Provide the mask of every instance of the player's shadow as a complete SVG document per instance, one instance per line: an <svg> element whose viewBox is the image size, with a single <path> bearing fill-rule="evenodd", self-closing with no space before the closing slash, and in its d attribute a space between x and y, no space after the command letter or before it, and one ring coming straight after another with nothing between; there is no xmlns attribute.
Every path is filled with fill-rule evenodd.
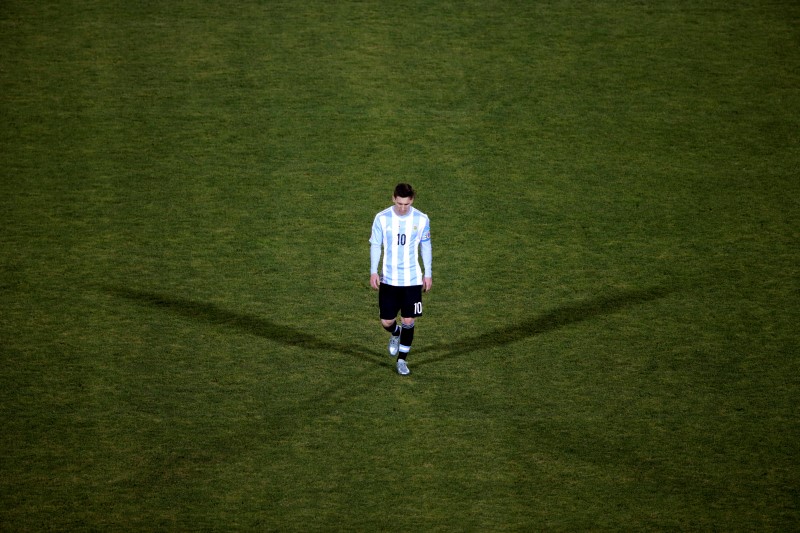
<svg viewBox="0 0 800 533"><path fill-rule="evenodd" d="M661 286L642 290L619 292L560 307L527 320L485 332L474 336L457 339L450 343L442 343L429 346L419 352L420 357L414 365L418 367L473 353L500 347L599 316L613 313L625 308L661 298L672 291ZM231 328L289 346L333 353L359 358L379 366L385 366L384 359L376 358L375 353L352 345L325 340L293 327L276 323L269 320L224 309L216 305L152 292L116 287L105 287L106 292L147 306L172 312L193 319Z"/></svg>
<svg viewBox="0 0 800 533"><path fill-rule="evenodd" d="M672 291L663 287L652 287L647 289L621 292L600 296L584 301L563 306L521 322L502 327L470 337L458 339L451 343L433 345L421 350L419 355L435 354L431 357L420 358L416 363L417 367L472 353L484 351L500 347L600 316L610 314L629 307L662 298Z"/></svg>
<svg viewBox="0 0 800 533"><path fill-rule="evenodd" d="M269 320L224 309L213 304L146 291L115 287L104 287L107 293L153 308L165 310L194 320L198 320L214 325L224 326L267 339L288 346L340 354L360 358L384 367L382 360L376 359L375 354L352 345L325 340L293 327L276 323Z"/></svg>

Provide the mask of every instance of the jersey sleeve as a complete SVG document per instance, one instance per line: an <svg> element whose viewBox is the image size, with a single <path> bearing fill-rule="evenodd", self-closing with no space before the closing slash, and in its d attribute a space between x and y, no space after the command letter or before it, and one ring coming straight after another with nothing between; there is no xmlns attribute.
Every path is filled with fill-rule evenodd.
<svg viewBox="0 0 800 533"><path fill-rule="evenodd" d="M379 218L377 215L373 223L370 241L370 274L374 274L378 272L378 270L381 254L381 250L383 238L383 232Z"/></svg>
<svg viewBox="0 0 800 533"><path fill-rule="evenodd" d="M430 239L422 242L420 246L424 270L424 277L432 278L432 248Z"/></svg>
<svg viewBox="0 0 800 533"><path fill-rule="evenodd" d="M421 237L420 248L423 264L425 277L432 277L432 249L429 219L426 218L425 226Z"/></svg>
<svg viewBox="0 0 800 533"><path fill-rule="evenodd" d="M371 244L370 249L370 274L374 274L378 272L379 265L381 253L381 249L380 245Z"/></svg>
<svg viewBox="0 0 800 533"><path fill-rule="evenodd" d="M425 224L424 229L420 238L420 243L429 242L431 237L430 228L430 221L426 216L425 218Z"/></svg>
<svg viewBox="0 0 800 533"><path fill-rule="evenodd" d="M383 243L383 229L380 221L380 217L376 216L373 222L371 233L370 242L374 246L381 246Z"/></svg>

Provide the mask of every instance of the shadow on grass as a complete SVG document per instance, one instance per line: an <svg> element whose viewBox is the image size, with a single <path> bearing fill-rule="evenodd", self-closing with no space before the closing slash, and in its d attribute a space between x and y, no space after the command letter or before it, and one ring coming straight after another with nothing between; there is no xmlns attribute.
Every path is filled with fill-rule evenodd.
<svg viewBox="0 0 800 533"><path fill-rule="evenodd" d="M599 316L611 314L626 308L662 298L672 291L661 286L642 290L619 292L564 306L522 322L498 328L478 335L457 340L452 343L428 346L422 354L438 354L416 362L417 367L450 359L459 356L500 347Z"/></svg>
<svg viewBox="0 0 800 533"><path fill-rule="evenodd" d="M323 340L299 329L273 322L269 320L224 309L212 304L145 291L115 287L103 287L106 292L117 297L124 298L146 306L169 311L191 319L200 320L209 324L225 326L288 346L330 352L363 359L380 366L385 366L385 362L378 359L375 354L351 345Z"/></svg>
<svg viewBox="0 0 800 533"><path fill-rule="evenodd" d="M258 417L237 418L230 431L216 432L212 430L192 434L192 442L183 449L164 447L148 451L142 464L138 465L132 492L149 494L163 486L172 486L176 472L183 472L182 476L203 476L207 466L235 461L234 456L252 457L265 447L271 448L270 457L277 453L281 461L288 461L281 454L280 449L290 455L292 447L286 445L296 433L360 394L359 389L368 386L369 381L360 378L374 372L366 365L343 382L339 380L320 381L308 387L313 393L307 400L297 404L281 402L282 395L273 391L263 397L264 407L258 410ZM155 310L175 314L200 323L220 326L289 346L321 351L355 357L389 370L388 357L379 357L365 349L350 345L324 340L299 329L275 323L269 320L224 309L216 305L147 291L105 286L101 288L105 293ZM214 425L228 428L232 421L221 414ZM279 377L276 386L280 387Z"/></svg>
<svg viewBox="0 0 800 533"><path fill-rule="evenodd" d="M478 335L457 340L452 343L429 346L419 353L425 357L414 362L417 367L450 359L456 357L500 347L599 316L611 314L626 308L662 298L673 291L662 287L653 287L649 289L619 292L560 307L525 321L495 329ZM335 353L362 359L382 367L386 366L385 361L369 350L321 339L301 330L264 319L227 310L212 304L145 291L141 291L125 288L105 287L105 292L151 307L166 310L211 324L225 326L289 346Z"/></svg>

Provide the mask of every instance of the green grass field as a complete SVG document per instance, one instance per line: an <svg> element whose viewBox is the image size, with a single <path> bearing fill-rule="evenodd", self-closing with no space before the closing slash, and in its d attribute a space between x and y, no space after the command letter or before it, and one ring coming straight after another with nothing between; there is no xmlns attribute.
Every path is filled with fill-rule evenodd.
<svg viewBox="0 0 800 533"><path fill-rule="evenodd" d="M0 527L3 531L80 530L444 531L625 530L800 531L800 4L791 0L444 2L4 1L0 4L0 358ZM400 180L420 190L415 205L432 219L435 283L417 327L408 379L396 375L377 316L376 295L368 286L370 225Z"/></svg>

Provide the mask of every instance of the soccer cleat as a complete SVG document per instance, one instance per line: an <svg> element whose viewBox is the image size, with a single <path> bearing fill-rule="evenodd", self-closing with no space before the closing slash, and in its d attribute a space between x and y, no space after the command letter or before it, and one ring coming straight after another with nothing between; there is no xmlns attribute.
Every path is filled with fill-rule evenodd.
<svg viewBox="0 0 800 533"><path fill-rule="evenodd" d="M389 353L392 357L396 357L399 351L400 337L399 335L395 336L391 336L388 345L388 349Z"/></svg>
<svg viewBox="0 0 800 533"><path fill-rule="evenodd" d="M406 363L406 361L402 359L398 359L397 364L397 370L398 374L405 376L410 374L410 371Z"/></svg>

